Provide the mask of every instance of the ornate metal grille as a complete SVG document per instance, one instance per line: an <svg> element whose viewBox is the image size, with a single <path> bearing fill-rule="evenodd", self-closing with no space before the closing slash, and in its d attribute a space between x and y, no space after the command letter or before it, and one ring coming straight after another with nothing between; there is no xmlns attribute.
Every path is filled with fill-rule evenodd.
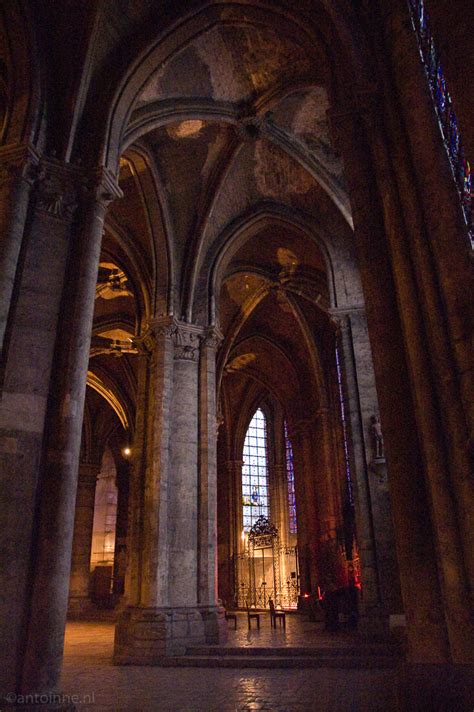
<svg viewBox="0 0 474 712"><path fill-rule="evenodd" d="M264 608L268 607L270 598L274 601L275 605L290 608L296 607L299 593L297 556L296 547L280 546L277 528L266 518L261 516L250 530L248 540L248 547L243 553L236 556L234 561L236 570L235 577L237 583L235 597L238 607L243 608L247 607Z"/></svg>

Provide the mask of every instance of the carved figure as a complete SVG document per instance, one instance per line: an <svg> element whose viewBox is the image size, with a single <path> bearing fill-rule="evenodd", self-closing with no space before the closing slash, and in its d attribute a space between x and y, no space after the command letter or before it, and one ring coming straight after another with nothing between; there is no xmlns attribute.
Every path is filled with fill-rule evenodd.
<svg viewBox="0 0 474 712"><path fill-rule="evenodd" d="M377 415L373 415L371 418L371 426L370 428L373 441L375 456L377 458L384 458L384 441L380 421Z"/></svg>

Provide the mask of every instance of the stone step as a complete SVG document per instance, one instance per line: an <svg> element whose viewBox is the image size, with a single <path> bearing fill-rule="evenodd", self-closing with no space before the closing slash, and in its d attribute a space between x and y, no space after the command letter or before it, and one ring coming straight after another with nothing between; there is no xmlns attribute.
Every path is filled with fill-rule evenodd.
<svg viewBox="0 0 474 712"><path fill-rule="evenodd" d="M163 667L191 667L214 668L250 668L263 669L286 668L290 669L321 668L344 669L395 669L399 661L395 656L318 656L314 655L286 656L241 655L237 656L223 655L186 655L177 657L167 657L160 660L159 665Z"/></svg>
<svg viewBox="0 0 474 712"><path fill-rule="evenodd" d="M186 655L196 656L249 657L343 657L349 658L354 657L401 657L400 651L395 645L365 644L360 646L318 647L261 647L197 646L189 647L186 651Z"/></svg>

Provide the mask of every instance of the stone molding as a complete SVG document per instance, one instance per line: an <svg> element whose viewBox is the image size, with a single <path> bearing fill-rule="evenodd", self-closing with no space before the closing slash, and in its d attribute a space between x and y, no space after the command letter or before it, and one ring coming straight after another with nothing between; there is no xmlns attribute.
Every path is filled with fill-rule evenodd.
<svg viewBox="0 0 474 712"><path fill-rule="evenodd" d="M202 341L202 345L207 348L212 349L217 351L221 344L224 339L224 336L217 325L208 328L205 332Z"/></svg>
<svg viewBox="0 0 474 712"><path fill-rule="evenodd" d="M39 167L36 203L37 210L63 222L71 222L78 206L81 173L66 164L50 159L43 159Z"/></svg>
<svg viewBox="0 0 474 712"><path fill-rule="evenodd" d="M174 360L198 362L201 345L211 348L217 349L223 337L217 327L206 328L178 320L173 317L162 317L157 319L150 320L148 327L142 337L135 337L133 341L139 352L151 355L156 348L158 340L167 339L172 341L174 348Z"/></svg>
<svg viewBox="0 0 474 712"><path fill-rule="evenodd" d="M40 161L40 155L32 145L28 144L14 144L0 147L0 187L4 184L11 181L24 181L31 186L34 182L37 174L36 171Z"/></svg>
<svg viewBox="0 0 474 712"><path fill-rule="evenodd" d="M181 322L176 322L171 336L174 346L174 359L187 361L198 362L199 356L200 344L203 338L203 329L194 325Z"/></svg>
<svg viewBox="0 0 474 712"><path fill-rule="evenodd" d="M89 171L51 158L42 158L38 167L36 209L63 222L70 223L74 217L77 209L80 204L99 206L105 210L112 200L122 197L122 192L115 177L111 171L103 167L96 168Z"/></svg>
<svg viewBox="0 0 474 712"><path fill-rule="evenodd" d="M99 204L105 209L112 201L123 197L123 192L120 188L116 177L108 168L100 167L93 170L85 180L84 187L84 194L92 199Z"/></svg>

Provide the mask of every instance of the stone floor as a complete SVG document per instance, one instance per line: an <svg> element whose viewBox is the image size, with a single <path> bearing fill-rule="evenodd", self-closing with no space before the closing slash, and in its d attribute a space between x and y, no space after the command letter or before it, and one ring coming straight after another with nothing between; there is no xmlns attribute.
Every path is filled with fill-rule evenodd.
<svg viewBox="0 0 474 712"><path fill-rule="evenodd" d="M396 673L392 670L350 670L328 669L303 670L205 669L186 668L182 669L147 667L114 667L111 662L114 629L111 623L81 623L68 623L66 634L65 656L62 679L62 690L65 695L73 695L78 711L143 712L229 712L259 710L275 712L396 712ZM287 621L287 630L271 631L268 616L263 616L261 630L248 632L245 616L239 616L238 629L234 634L229 621L229 645L328 646L344 644L344 640L353 636L323 634L318 625L307 623L298 616L290 616Z"/></svg>

